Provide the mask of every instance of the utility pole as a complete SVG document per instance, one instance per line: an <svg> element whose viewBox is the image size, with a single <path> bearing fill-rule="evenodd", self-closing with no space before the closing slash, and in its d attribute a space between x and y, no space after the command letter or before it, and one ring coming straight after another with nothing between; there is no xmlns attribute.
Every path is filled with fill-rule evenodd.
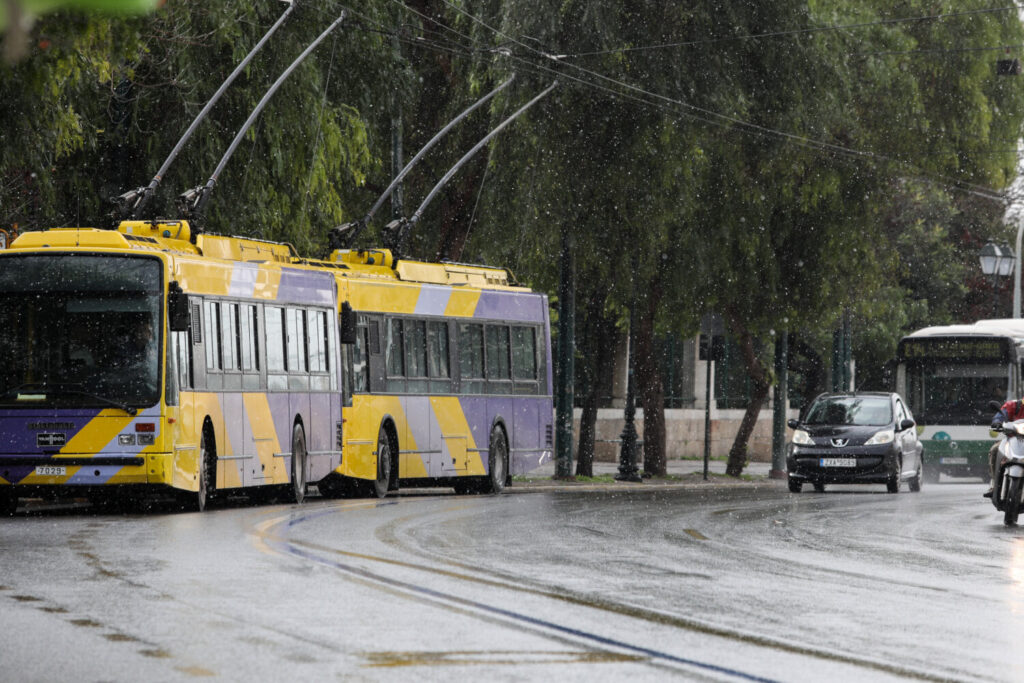
<svg viewBox="0 0 1024 683"><path fill-rule="evenodd" d="M556 468L555 477L559 479L573 479L572 471L573 447L574 357L575 347L574 338L575 316L574 293L575 289L574 274L573 240L569 225L562 227L560 263L558 342L558 370L556 393Z"/></svg>
<svg viewBox="0 0 1024 683"><path fill-rule="evenodd" d="M786 410L788 402L788 332L783 329L776 339L775 352L775 372L777 381L774 391L773 418L772 464L769 476L774 479L786 478L785 440L786 432Z"/></svg>

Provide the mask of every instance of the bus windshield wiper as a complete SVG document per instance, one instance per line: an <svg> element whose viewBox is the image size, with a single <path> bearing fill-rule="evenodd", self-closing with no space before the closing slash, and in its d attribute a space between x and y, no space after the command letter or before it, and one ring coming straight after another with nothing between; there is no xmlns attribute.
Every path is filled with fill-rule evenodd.
<svg viewBox="0 0 1024 683"><path fill-rule="evenodd" d="M47 383L26 383L10 390L0 396L0 400L7 399L22 392L32 392L32 391L58 394L73 394L90 398L119 409L127 413L131 416L135 416L138 412L137 408L110 398L87 391L79 384L57 383Z"/></svg>

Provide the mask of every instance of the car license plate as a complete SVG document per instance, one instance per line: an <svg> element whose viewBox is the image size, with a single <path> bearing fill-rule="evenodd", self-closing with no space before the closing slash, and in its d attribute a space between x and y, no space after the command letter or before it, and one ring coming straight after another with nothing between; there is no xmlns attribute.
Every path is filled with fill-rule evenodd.
<svg viewBox="0 0 1024 683"><path fill-rule="evenodd" d="M944 457L940 459L940 464L957 465L964 465L968 464L968 459L965 457Z"/></svg>
<svg viewBox="0 0 1024 683"><path fill-rule="evenodd" d="M45 466L37 466L35 469L35 474L43 476L66 476L66 466L53 466L47 465Z"/></svg>
<svg viewBox="0 0 1024 683"><path fill-rule="evenodd" d="M820 458L820 467L856 467L857 463L856 458Z"/></svg>

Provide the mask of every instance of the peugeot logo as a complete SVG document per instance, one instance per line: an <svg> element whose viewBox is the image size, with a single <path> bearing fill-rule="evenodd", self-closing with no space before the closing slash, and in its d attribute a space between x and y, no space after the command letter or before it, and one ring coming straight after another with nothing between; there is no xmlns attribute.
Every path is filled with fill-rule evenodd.
<svg viewBox="0 0 1024 683"><path fill-rule="evenodd" d="M831 441L832 445L839 448L844 447L849 443L849 439L839 438L833 438Z"/></svg>

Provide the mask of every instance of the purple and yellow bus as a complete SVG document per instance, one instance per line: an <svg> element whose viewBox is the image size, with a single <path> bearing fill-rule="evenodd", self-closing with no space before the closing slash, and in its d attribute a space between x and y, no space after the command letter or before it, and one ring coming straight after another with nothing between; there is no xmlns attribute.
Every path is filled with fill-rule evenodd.
<svg viewBox="0 0 1024 683"><path fill-rule="evenodd" d="M352 493L382 496L401 485L442 484L464 491L500 491L514 473L528 471L550 455L552 418L549 326L546 297L509 284L506 271L479 267L392 261L389 252L337 252L327 261L302 259L287 245L210 234L190 235L188 223L130 221L113 230L67 228L22 234L0 257L0 509L13 513L20 498L173 494L202 511L212 493L282 491L299 503L313 484L326 496Z"/></svg>

